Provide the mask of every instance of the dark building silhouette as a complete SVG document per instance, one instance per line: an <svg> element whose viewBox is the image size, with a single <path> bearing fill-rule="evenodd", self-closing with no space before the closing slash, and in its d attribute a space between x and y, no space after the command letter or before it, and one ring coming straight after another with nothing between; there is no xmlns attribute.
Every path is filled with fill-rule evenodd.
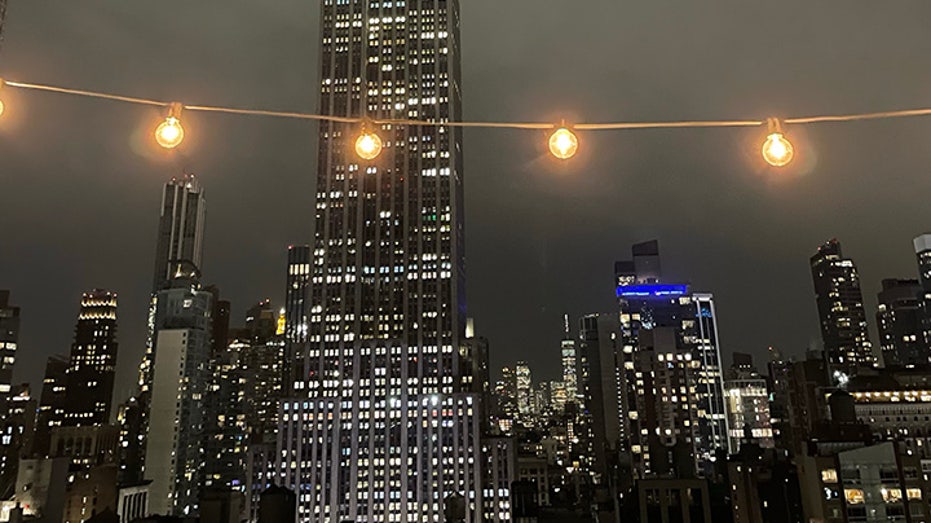
<svg viewBox="0 0 931 523"><path fill-rule="evenodd" d="M285 374L283 378L286 391L290 394L293 390L294 383L302 378L304 357L308 330L308 294L311 276L311 248L307 245L293 246L288 247L285 311L286 368L284 370Z"/></svg>
<svg viewBox="0 0 931 523"><path fill-rule="evenodd" d="M875 361L869 336L858 271L852 259L844 258L839 240L832 239L819 247L817 252L810 259L814 287L825 354L832 371L843 373L849 376L855 374L859 367L869 367L874 365Z"/></svg>
<svg viewBox="0 0 931 523"><path fill-rule="evenodd" d="M69 361L65 356L53 355L47 359L37 417L34 450L38 456L48 455L52 428L62 425L64 414L67 394L66 389L67 371L69 367Z"/></svg>
<svg viewBox="0 0 931 523"><path fill-rule="evenodd" d="M928 364L930 354L923 334L922 325L922 288L918 280L908 279L883 279L882 290L878 295L878 304L876 316L883 361L886 366L899 366Z"/></svg>
<svg viewBox="0 0 931 523"><path fill-rule="evenodd" d="M117 294L104 290L96 289L83 295L66 377L63 426L89 426L109 423L117 353L116 331L117 327Z"/></svg>
<svg viewBox="0 0 931 523"><path fill-rule="evenodd" d="M259 505L259 512L258 523L274 523L295 521L297 499L294 492L285 488L276 485L272 485L261 494Z"/></svg>

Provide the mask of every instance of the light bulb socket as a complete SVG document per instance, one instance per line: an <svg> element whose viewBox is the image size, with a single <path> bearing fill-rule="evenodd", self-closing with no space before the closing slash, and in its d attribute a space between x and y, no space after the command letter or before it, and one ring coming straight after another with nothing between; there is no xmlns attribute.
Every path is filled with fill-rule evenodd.
<svg viewBox="0 0 931 523"><path fill-rule="evenodd" d="M768 134L784 134L781 120L777 118L771 117L766 120L768 128Z"/></svg>
<svg viewBox="0 0 931 523"><path fill-rule="evenodd" d="M171 118L180 119L180 116L183 109L183 104L176 102L171 102L169 105L169 112L168 117Z"/></svg>

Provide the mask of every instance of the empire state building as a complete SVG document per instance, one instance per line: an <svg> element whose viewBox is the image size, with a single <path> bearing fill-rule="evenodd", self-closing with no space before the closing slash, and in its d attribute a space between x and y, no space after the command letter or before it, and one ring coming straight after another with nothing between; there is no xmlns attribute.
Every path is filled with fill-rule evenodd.
<svg viewBox="0 0 931 523"><path fill-rule="evenodd" d="M361 128L345 123L325 122L320 125L315 234L307 317L309 322L303 372L294 384L295 398L282 403L276 482L297 491L299 521L437 521L443 518L444 500L453 494L465 497L467 520L480 520L479 396L474 393L465 333L465 291L462 144L461 128L369 123L385 144L376 160L362 161L352 149ZM459 9L458 0L322 0L320 112L326 115L369 118L375 121L414 119L440 123L461 120Z"/></svg>

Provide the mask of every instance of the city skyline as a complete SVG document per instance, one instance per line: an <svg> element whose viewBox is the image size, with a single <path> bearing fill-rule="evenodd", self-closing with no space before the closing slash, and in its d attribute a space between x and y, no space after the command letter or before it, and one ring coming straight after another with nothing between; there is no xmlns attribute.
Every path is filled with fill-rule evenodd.
<svg viewBox="0 0 931 523"><path fill-rule="evenodd" d="M857 261L863 284L864 300L873 343L877 342L873 313L882 278L915 278L911 239L929 229L928 220L899 201L908 197L890 186L875 184L880 180L911 184L913 193L921 193L924 181L914 179L922 170L901 161L848 170L839 158L840 137L832 154L829 147L819 147L826 169L817 168L807 175L770 183L744 166L714 174L722 166L709 155L700 155L702 168L656 158L664 147L684 147L696 154L684 135L666 134L650 137L620 139L628 158L614 157L623 163L609 169L567 168L568 173L554 172L523 153L501 164L477 158L468 169L475 172L466 188L466 207L470 225L467 251L470 280L469 300L481 333L489 338L495 368L524 357L543 344L558 355L561 316L612 310L612 296L599 290L611 278L610 263L625 251L626 245L656 237L663 243L671 276L689 276L694 285L714 292L720 313L723 352L747 351L761 359L766 346L773 343L788 355L800 355L804 347L818 338L817 318L806 260L820 243L835 236L844 242L846 254ZM12 280L0 282L0 287L10 288L24 314L20 344L25 351L17 365L16 381L38 382L47 355L67 352L75 311L72 301L86 288L109 287L121 295L120 355L116 396L126 396L144 339L145 299L140 300L140 288L147 292L143 267L152 267L151 237L156 228L152 216L157 204L153 189L187 168L198 174L212 198L206 259L212 270L206 281L231 290L235 317L253 302L270 295L276 304L284 304L284 245L308 243L313 175L304 156L269 160L265 154L236 155L250 167L238 168L233 161L215 161L219 146L199 140L206 150L172 163L152 162L134 155L114 157L112 168L100 169L97 161L78 162L73 168L46 159L25 167L4 145L2 158L10 158L6 195L21 194L24 201L33 201L37 187L56 182L64 194L91 183L102 190L88 206L65 206L77 219L48 223L36 222L35 205L5 200L1 217L6 224L28 219L26 230L13 233L10 245L40 272L31 272L13 257L4 257L0 273ZM65 52L56 41L41 45L31 40L39 25L57 23L42 15L42 7L23 5L9 9L3 58L13 71L65 82L77 71L32 71L27 60L59 64L54 57ZM491 45L464 38L465 76L469 85L489 85L497 97L508 97L534 89L512 83L513 95L504 91L505 79L495 80L488 73L498 68L527 67L505 51L492 53ZM847 130L812 130L808 138L829 144L833 133L849 141L870 136L879 151L911 150L911 134L883 124L863 124ZM108 79L129 91L143 93L158 91L200 98L214 95L218 88L197 89L138 83L128 73ZM534 103L557 110L580 100L578 94L556 78L539 78L555 84L537 91ZM741 305L752 287L768 299L769 318L756 335L742 326L750 318ZM707 209L692 197L689 177L698 177L712 186L697 195L724 208L708 217L708 230L685 224L689 216ZM281 126L279 133L292 132L298 136L284 141L289 149L308 148L310 131L281 123L236 122L235 127L258 133ZM786 109L809 108L833 83L821 75L810 99L798 88L772 102ZM312 91L316 69L305 63L300 86L288 88L281 105L313 104L303 96ZM312 9L302 9L308 16L289 24L288 43L313 44ZM645 208L634 199L637 194L650 201L660 198L674 211L647 223L631 219ZM33 242L70 232L69 236L104 245L98 253L67 243L39 249ZM658 80L663 72L634 59L609 73ZM500 103L471 93L474 88L465 91L476 100L468 105L471 115L498 116ZM817 209L810 198L843 187L847 190L838 210ZM63 113L59 119L105 110L86 101L69 110L67 103L50 99L48 106ZM465 24L491 23L490 29L500 28L502 21L489 20L480 2L464 7ZM466 145L476 158L492 150L488 142L498 136L466 133ZM929 42L905 27L889 46L917 40L910 52L923 56ZM286 209L242 213L259 202L290 193L303 193L303 197L284 197ZM830 108L867 107L869 89L864 87ZM747 196L748 204L716 201L713 190L733 189ZM155 16L146 8L116 10L107 15L132 21L137 16ZM734 106L715 104L716 111L739 114L755 107L746 97ZM527 341L508 331L514 322L539 326ZM105 266L111 259L125 259L135 272L118 274ZM546 376L558 376L559 358L547 358L551 362L537 371ZM899 91L895 97L874 102L888 107L913 100ZM494 306L501 293L519 297L505 311ZM891 206L902 211L892 226L882 220L883 211ZM208 133L207 121L193 121L191 138ZM892 73L909 78L909 53ZM113 214L100 212L116 193L122 199ZM507 227L484 215L510 211ZM571 217L563 224L542 219L554 211ZM619 205L631 210L614 219L603 214ZM23 129L15 145L34 139L35 130ZM52 291L73 297L58 304L48 303ZM685 92L674 91L676 113L681 114ZM144 38L129 39L131 52L142 52ZM264 87L247 95L273 103ZM248 136L230 132L231 146L242 145ZM642 106L642 114L663 115L653 103ZM557 64L575 73L593 72L579 65ZM564 10L560 5L544 18L544 27ZM577 111L597 117L597 107L577 106ZM854 21L836 30L841 37L853 32ZM630 100L622 103L623 108L643 98L634 88ZM710 147L722 145L712 137L696 139ZM920 123L899 122L902 129L923 129ZM866 53L867 59L879 61L884 55L878 50ZM266 16L294 15L283 6ZM519 104L510 114L536 114ZM76 223L103 225L98 234ZM148 80L158 75L137 70L132 73ZM259 275L255 282L237 285L250 274ZM224 259L237 260L236 269L224 267ZM208 128L213 135L232 119ZM901 11L886 14L887 19L901 20ZM184 41L206 43L187 32ZM643 145L648 153L637 153L628 147ZM597 148L600 155L610 148L605 140ZM179 65L180 71L193 75L191 66ZM568 101L549 98L556 94L571 96ZM107 88L102 79L84 82ZM51 203L58 204L62 196L50 193ZM717 97L705 91L696 100ZM134 113L117 111L119 115L134 119ZM743 83L735 88L749 92L751 87ZM715 266L719 255L730 262ZM842 71L851 63L842 63L833 71ZM800 69L814 66L804 58ZM86 176L90 164L99 172ZM919 85L923 82L910 80L902 85ZM522 196L519 202L507 201L511 196ZM528 42L538 41L539 35L529 35ZM559 282L543 290L544 282ZM259 229L246 223L250 220L258 222ZM788 231L789 242L778 237ZM749 204L761 209L750 213ZM505 11L503 21L514 13ZM604 83L594 76L592 84ZM302 54L313 55L306 46ZM89 154L100 150L91 145ZM741 272L743 266L755 269Z"/></svg>

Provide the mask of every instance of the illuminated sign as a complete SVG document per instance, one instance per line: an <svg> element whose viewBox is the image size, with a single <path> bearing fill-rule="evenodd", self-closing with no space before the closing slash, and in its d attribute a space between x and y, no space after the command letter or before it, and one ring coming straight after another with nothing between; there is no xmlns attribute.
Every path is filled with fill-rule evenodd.
<svg viewBox="0 0 931 523"><path fill-rule="evenodd" d="M687 294L688 290L688 286L683 284L641 284L637 285L625 285L617 287L617 297L653 297L676 296Z"/></svg>

